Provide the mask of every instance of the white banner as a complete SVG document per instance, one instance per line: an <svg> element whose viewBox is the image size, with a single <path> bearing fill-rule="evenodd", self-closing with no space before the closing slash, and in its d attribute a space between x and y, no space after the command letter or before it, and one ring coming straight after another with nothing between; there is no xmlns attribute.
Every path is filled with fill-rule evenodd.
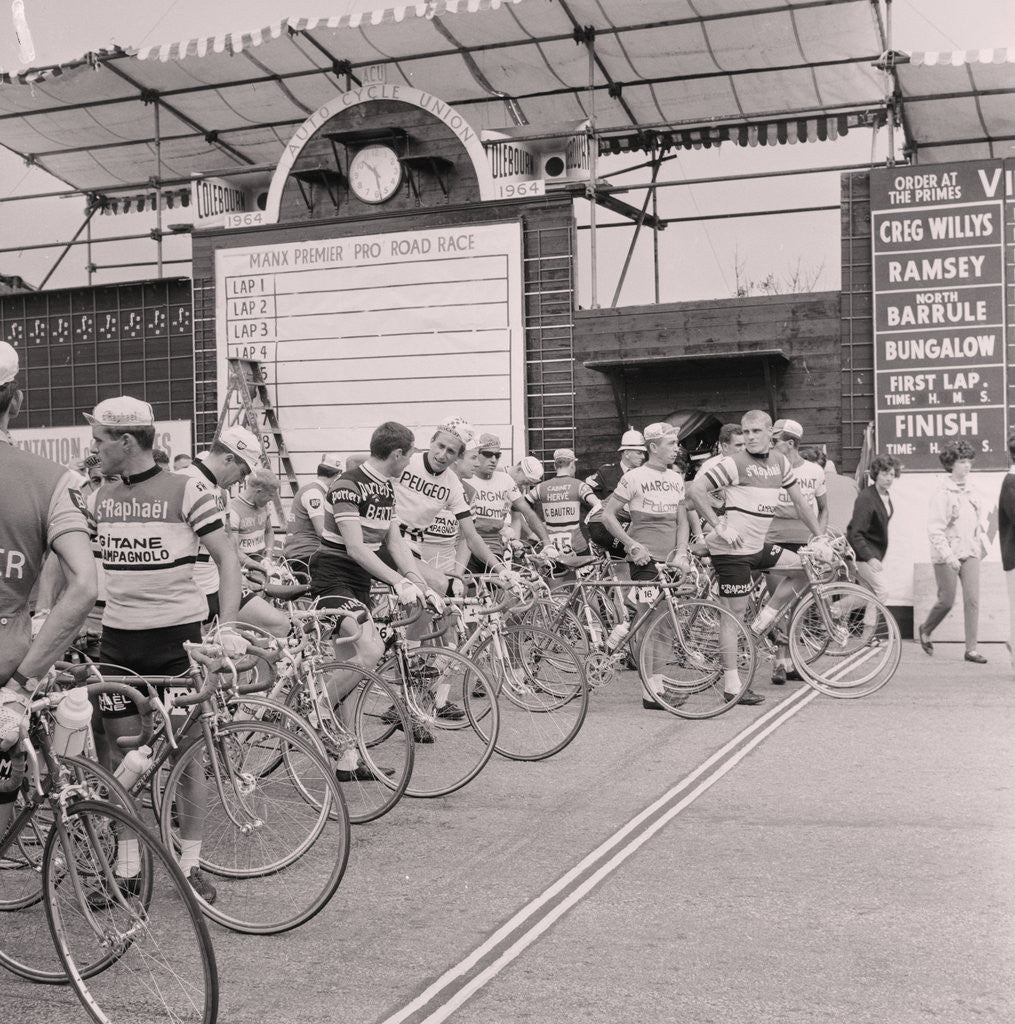
<svg viewBox="0 0 1015 1024"><path fill-rule="evenodd" d="M91 428L86 422L80 426L66 427L11 429L14 445L68 467L87 456L91 451L92 437ZM167 452L171 461L178 454L191 454L192 435L190 419L170 421L155 421L156 433L155 446Z"/></svg>

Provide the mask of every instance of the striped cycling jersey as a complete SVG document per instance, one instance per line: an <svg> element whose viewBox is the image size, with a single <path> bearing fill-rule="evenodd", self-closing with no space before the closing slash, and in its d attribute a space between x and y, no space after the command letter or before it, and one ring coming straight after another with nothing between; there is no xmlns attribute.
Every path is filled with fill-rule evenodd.
<svg viewBox="0 0 1015 1024"><path fill-rule="evenodd" d="M423 532L423 538L419 548L422 560L445 574L455 569L459 529L458 520L447 510L438 513L434 520Z"/></svg>
<svg viewBox="0 0 1015 1024"><path fill-rule="evenodd" d="M145 630L201 622L208 616L207 600L193 578L200 538L224 527L215 488L203 480L163 471L157 465L145 472L105 483L92 495L88 506L92 517L92 529L100 546L106 583L106 604L102 625L124 630Z"/></svg>
<svg viewBox="0 0 1015 1024"><path fill-rule="evenodd" d="M227 512L227 519L230 529L236 536L240 552L245 556L257 559L263 558L267 551L266 530L269 519L269 511L267 505L258 508L241 496L236 496L230 500Z"/></svg>
<svg viewBox="0 0 1015 1024"><path fill-rule="evenodd" d="M811 539L811 533L800 519L789 495L785 489L779 489L777 510L768 530L767 541L778 543L805 543ZM825 470L815 462L802 461L792 470L804 498L816 521L818 517L818 498L826 495Z"/></svg>
<svg viewBox="0 0 1015 1024"><path fill-rule="evenodd" d="M69 532L89 533L80 493L76 487L77 477L60 465L7 443L0 441L0 476L6 484L0 495L0 680L6 681L22 660L30 644L29 602L47 552L58 538Z"/></svg>
<svg viewBox="0 0 1015 1024"><path fill-rule="evenodd" d="M590 485L570 476L560 476L543 481L533 487L526 497L544 523L551 542L556 547L564 552L575 551L582 552L588 547L580 528L583 504L593 510L600 505Z"/></svg>
<svg viewBox="0 0 1015 1024"><path fill-rule="evenodd" d="M512 477L505 472L495 470L490 479L486 480L477 475L465 482L465 493L470 503L477 531L494 554L501 555L504 549L501 533L506 524L506 519L514 502L520 500L522 496Z"/></svg>
<svg viewBox="0 0 1015 1024"><path fill-rule="evenodd" d="M219 574L217 565L204 545L200 544L193 572L194 580L201 591L206 595L216 594L219 589ZM213 474L200 459L196 459L188 466L175 472L179 475L186 476L206 484L210 487L215 496L218 508L224 522L225 518L225 506L224 493Z"/></svg>
<svg viewBox="0 0 1015 1024"><path fill-rule="evenodd" d="M287 516L287 532L283 552L287 559L306 559L318 549L321 541L313 523L323 523L325 500L327 487L319 478L299 488L290 505Z"/></svg>
<svg viewBox="0 0 1015 1024"><path fill-rule="evenodd" d="M671 468L662 469L646 464L624 473L612 494L627 510L632 520L625 530L633 541L645 546L655 560L664 560L675 546L679 509L684 503L685 491L683 478Z"/></svg>
<svg viewBox="0 0 1015 1024"><path fill-rule="evenodd" d="M796 478L787 458L775 449L760 455L739 451L722 458L705 473L705 480L709 490L725 489L727 522L738 534L742 543L735 549L715 531L710 532L705 539L711 554L750 554L760 552L764 546L770 523L778 505L780 488L788 488L796 483Z"/></svg>
<svg viewBox="0 0 1015 1024"><path fill-rule="evenodd" d="M450 468L435 474L430 465L427 453L419 452L413 454L406 468L394 485L396 500L396 516L409 540L418 544L422 540L424 531L432 524L439 512L448 511L458 519L469 518L471 514L460 478Z"/></svg>

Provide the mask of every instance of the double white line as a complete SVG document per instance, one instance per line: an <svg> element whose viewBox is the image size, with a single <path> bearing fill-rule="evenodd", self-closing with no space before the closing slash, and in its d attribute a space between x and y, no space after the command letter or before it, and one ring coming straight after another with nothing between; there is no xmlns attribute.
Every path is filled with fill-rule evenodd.
<svg viewBox="0 0 1015 1024"><path fill-rule="evenodd" d="M380 1024L440 1024L519 956L569 910L594 889L659 830L729 772L764 739L819 695L816 691L803 686L760 717L619 830L489 936L480 946L434 981L409 1004L383 1020Z"/></svg>

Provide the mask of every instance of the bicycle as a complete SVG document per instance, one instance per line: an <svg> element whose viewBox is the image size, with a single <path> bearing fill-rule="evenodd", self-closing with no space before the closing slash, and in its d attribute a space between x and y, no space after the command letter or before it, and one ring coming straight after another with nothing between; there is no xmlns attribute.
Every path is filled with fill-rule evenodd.
<svg viewBox="0 0 1015 1024"><path fill-rule="evenodd" d="M448 599L457 612L460 641L457 651L483 667L494 684L500 716L494 751L509 759L531 761L547 759L567 747L580 732L588 711L589 692L581 660L565 639L537 626L515 620L527 604L513 599L498 576L483 575L469 577L476 590L475 596Z"/></svg>
<svg viewBox="0 0 1015 1024"><path fill-rule="evenodd" d="M45 984L69 983L93 1021L165 1021L214 1024L218 1008L218 974L211 940L194 892L165 846L134 814L129 796L107 772L80 758L58 758L51 743L47 714L58 706L66 691L52 691L30 702L27 734L21 742L27 766L20 794L20 806L0 841L0 912L4 915L2 964L19 975ZM95 682L87 687L90 696L112 692L135 702L142 717L142 734L120 740L124 749L140 745L150 738L151 720L146 698L128 687ZM41 904L58 961L41 952ZM80 686L84 674L74 673L61 679Z"/></svg>
<svg viewBox="0 0 1015 1024"><path fill-rule="evenodd" d="M293 729L266 720L234 718L228 707L214 699L223 673L235 684L236 669L215 645L184 644L192 663L187 677L105 676L149 691L149 702L158 722L152 739L153 759L130 788L137 795L151 785L153 807L164 842L171 849L179 849L179 821L198 821L202 842L200 867L216 877L217 898L213 904L198 897L202 913L232 931L256 934L277 934L304 924L325 907L342 881L348 857L350 837L349 815L330 764L312 741ZM191 801L183 784L189 768L191 778L205 778L205 807ZM189 708L186 720L177 729L170 720L170 711ZM248 654L266 658L266 653L251 645ZM162 771L172 756L175 760L167 775ZM155 688L170 687L163 698ZM181 689L189 683L195 693Z"/></svg>

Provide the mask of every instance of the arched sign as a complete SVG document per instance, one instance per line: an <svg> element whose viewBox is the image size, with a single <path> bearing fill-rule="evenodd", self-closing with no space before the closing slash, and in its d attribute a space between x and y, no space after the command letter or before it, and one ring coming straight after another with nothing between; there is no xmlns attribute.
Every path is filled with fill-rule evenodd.
<svg viewBox="0 0 1015 1024"><path fill-rule="evenodd" d="M477 177L481 200L490 200L496 198L495 188L486 154L478 136L463 116L448 104L433 95L408 86L395 84L373 84L338 95L311 115L296 131L287 144L272 178L263 217L263 223L278 223L283 190L292 168L305 147L321 127L330 119L342 111L367 102L386 100L399 102L418 107L439 119L458 137L470 158Z"/></svg>

